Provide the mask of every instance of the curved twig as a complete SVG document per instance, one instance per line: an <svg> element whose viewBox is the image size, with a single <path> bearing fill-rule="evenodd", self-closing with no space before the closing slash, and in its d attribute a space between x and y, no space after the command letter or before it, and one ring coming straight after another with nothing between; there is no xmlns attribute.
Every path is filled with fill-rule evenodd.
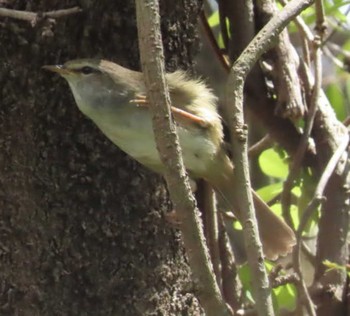
<svg viewBox="0 0 350 316"><path fill-rule="evenodd" d="M79 7L71 7L73 8L52 11L36 13L35 12L25 11L16 10L4 8L0 8L0 16L2 17L15 18L13 19L23 20L31 23L31 24L41 18L51 18L53 19L62 17L75 14L82 12L82 9Z"/></svg>

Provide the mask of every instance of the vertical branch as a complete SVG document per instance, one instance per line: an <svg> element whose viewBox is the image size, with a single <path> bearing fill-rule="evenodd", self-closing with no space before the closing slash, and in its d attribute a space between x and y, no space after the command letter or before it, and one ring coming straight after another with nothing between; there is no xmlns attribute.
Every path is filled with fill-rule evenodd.
<svg viewBox="0 0 350 316"><path fill-rule="evenodd" d="M317 244L315 271L315 275L313 284L313 288L318 290L319 295L313 300L318 304L317 315L338 315L346 313L346 307L344 303L344 296L347 289L346 284L347 276L345 271L341 270L336 270L328 271L322 261L328 260L344 266L348 261L349 247L348 239L349 223L349 187L350 179L348 171L349 169L348 151L342 155L330 177L329 182L325 189L325 198L322 205ZM322 175L320 182L316 190L315 197L308 208L305 212L305 217L311 208L312 204L316 204L318 198L317 194L319 186L322 182L329 165L333 159L347 144L348 132L344 126L338 121L332 108L321 89L319 95L318 104L312 134L318 154L318 165L320 170L325 170ZM324 30L324 12L322 1L317 1L316 6L317 23L316 30L321 42L323 42ZM313 79L306 67L305 70L305 81L306 85L313 86ZM327 292L330 288L331 295ZM315 67L317 77L317 68Z"/></svg>
<svg viewBox="0 0 350 316"><path fill-rule="evenodd" d="M204 182L202 183L203 203L203 207L199 206L204 214L204 231L205 237L209 251L213 268L219 288L221 289L222 287L221 268L219 250L219 241L218 218L218 214L216 206L216 200L214 192L211 186L208 183Z"/></svg>
<svg viewBox="0 0 350 316"><path fill-rule="evenodd" d="M244 72L238 72L234 65L229 76L227 86L227 98L226 103L233 108L229 115L231 126L232 151L235 165L235 174L238 185L236 187L237 191L237 195L241 197L240 201L240 208L246 212L242 212L242 222L244 235L247 249L248 263L252 271L253 277L253 287L259 315L274 315L271 293L263 258L262 245L259 236L253 201L249 176L247 145L247 127L244 121L243 108L243 87L244 83L243 76ZM232 106L230 103L228 100L232 100ZM240 63L238 58L237 64Z"/></svg>
<svg viewBox="0 0 350 316"><path fill-rule="evenodd" d="M238 278L237 263L236 259L233 254L229 239L225 227L223 216L219 216L219 247L220 257L222 265L222 271L221 269L222 277L222 289L223 295L230 306L236 311L240 306L241 284L238 283Z"/></svg>
<svg viewBox="0 0 350 316"><path fill-rule="evenodd" d="M290 172L294 174L298 170L301 163L301 160L304 154L308 140L310 136L320 96L322 79L322 54L320 46L320 40L318 36L314 41L315 47L315 85L314 85L312 98L304 133L303 135L301 144L298 151L299 155L298 157L300 161L294 164ZM300 306L303 304L305 305L309 315L315 316L316 312L306 286L302 273L300 265L300 251L302 239L302 233L306 223L305 219L304 222L302 221L298 229L297 234L297 244L294 251L293 262L295 271L298 275L298 280L297 284L298 292L298 299ZM311 212L313 209L311 207ZM290 191L287 192L290 194Z"/></svg>
<svg viewBox="0 0 350 316"><path fill-rule="evenodd" d="M314 41L315 52L316 56L315 61L316 79L312 97L311 104L309 109L304 131L299 145L287 178L284 184L282 195L282 204L283 214L285 218L287 218L291 225L292 223L290 217L290 199L291 191L294 185L295 180L299 174L302 163L308 144L311 133L313 126L319 100L322 81L322 65L320 57L321 53L320 45L321 45L319 36Z"/></svg>
<svg viewBox="0 0 350 316"><path fill-rule="evenodd" d="M283 30L279 35L276 45L268 52L266 53L266 57L271 60L272 66L271 77L275 87L275 91L277 96L276 113L285 118L290 118L293 122L304 116L306 108L303 101L302 93L302 89L297 70L299 63L298 55L291 43L289 37L287 30ZM274 15L279 13L275 1L267 0L262 1L256 1L258 14L263 23L265 23Z"/></svg>
<svg viewBox="0 0 350 316"><path fill-rule="evenodd" d="M259 315L273 315L272 299L267 276L263 261L262 251L256 221L250 188L247 152L247 128L244 122L243 111L243 86L246 78L249 72L262 53L266 51L291 19L297 15L314 1L300 0L290 3L276 16L269 21L243 52L231 69L227 84L226 101L226 106L229 107L228 111L232 137L232 149L236 167L235 171L237 180L241 182L237 187L238 192L237 195L241 196L240 205L241 209L247 211L242 213L242 222L244 229L244 234L247 245L248 262L253 274L253 286L255 294L256 306Z"/></svg>
<svg viewBox="0 0 350 316"><path fill-rule="evenodd" d="M201 303L207 315L221 315L226 316L233 315L223 299L215 279L207 248L206 247L198 210L191 192L188 178L185 172L178 138L175 126L171 120L169 92L165 78L163 48L161 39L160 28L159 6L157 0L137 0L136 5L141 58L150 104L150 108L153 118L153 125L156 143L159 151L160 157L165 166L165 177L171 197L180 218L180 226L190 265Z"/></svg>
<svg viewBox="0 0 350 316"><path fill-rule="evenodd" d="M323 2L322 0L316 0L315 4L316 22L316 29L320 36L321 38L324 33L326 29L325 20L325 11L324 7Z"/></svg>

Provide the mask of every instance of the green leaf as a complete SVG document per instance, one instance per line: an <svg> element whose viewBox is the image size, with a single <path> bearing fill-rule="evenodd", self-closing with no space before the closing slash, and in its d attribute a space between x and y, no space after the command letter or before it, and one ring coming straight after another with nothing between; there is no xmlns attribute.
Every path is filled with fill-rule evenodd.
<svg viewBox="0 0 350 316"><path fill-rule="evenodd" d="M298 200L298 210L299 208L298 215L300 219L303 216L304 212L311 200L314 196L317 183L316 179L305 169L302 176L301 189L302 194ZM309 217L308 222L304 229L303 234L306 235L313 235L316 233L315 229L317 228L317 224L319 219L319 213L320 205L317 210L313 212L312 216Z"/></svg>
<svg viewBox="0 0 350 316"><path fill-rule="evenodd" d="M343 266L338 264L334 262L332 262L328 260L324 260L323 262L323 266L324 264L327 268L327 271L338 270L342 270L347 271L346 266Z"/></svg>
<svg viewBox="0 0 350 316"><path fill-rule="evenodd" d="M346 40L342 47L343 47L344 50L349 51L350 49L350 40Z"/></svg>
<svg viewBox="0 0 350 316"><path fill-rule="evenodd" d="M280 182L276 183L270 184L261 188L257 190L258 195L266 202L268 202L275 198L277 195L281 194L281 193L283 189L283 182Z"/></svg>
<svg viewBox="0 0 350 316"><path fill-rule="evenodd" d="M278 182L276 183L270 184L265 186L261 188L256 191L261 198L266 202L268 202L275 198L277 196L282 193L283 189L283 182ZM295 186L292 190L292 194L299 198L301 195L302 191L300 187L301 186Z"/></svg>
<svg viewBox="0 0 350 316"><path fill-rule="evenodd" d="M290 214L294 228L296 229L298 228L300 223L300 219L298 209L298 207L294 205L291 205L290 210Z"/></svg>
<svg viewBox="0 0 350 316"><path fill-rule="evenodd" d="M338 83L336 84L331 84L327 87L326 92L326 94L332 106L336 113L337 118L340 120L344 120L346 117L345 104L344 95L342 90ZM349 82L347 82L347 89L349 89Z"/></svg>
<svg viewBox="0 0 350 316"><path fill-rule="evenodd" d="M284 159L282 159L278 153L273 149L268 149L264 151L263 151L261 155L259 157L259 164L262 171L267 175L271 177L280 178L284 179L287 177L288 173L288 166Z"/></svg>
<svg viewBox="0 0 350 316"><path fill-rule="evenodd" d="M211 28L214 28L220 25L220 21L219 12L218 10L211 14L211 15L208 19L208 23Z"/></svg>
<svg viewBox="0 0 350 316"><path fill-rule="evenodd" d="M296 306L296 296L297 292L295 286L291 284L287 284L273 289L274 300L277 304L278 305L278 309L286 309L290 311L294 310Z"/></svg>
<svg viewBox="0 0 350 316"><path fill-rule="evenodd" d="M298 207L292 204L290 207L290 213L294 227L298 227L300 222ZM274 213L282 218L283 218L282 213L282 207L281 203L276 203L270 207Z"/></svg>
<svg viewBox="0 0 350 316"><path fill-rule="evenodd" d="M238 275L242 284L243 291L248 301L252 303L255 303L252 295L251 286L251 273L247 263L238 268Z"/></svg>
<svg viewBox="0 0 350 316"><path fill-rule="evenodd" d="M213 12L209 18L208 19L208 23L212 30L213 30L219 27L220 25L220 19L219 12L218 10L214 12ZM214 31L215 36L217 41L218 46L222 49L225 48L221 31L217 32ZM225 18L225 22L226 24L227 30L230 30L229 23L229 19L227 18ZM230 37L230 34L227 35Z"/></svg>
<svg viewBox="0 0 350 316"><path fill-rule="evenodd" d="M286 284L273 289L272 293L273 295L273 299L275 310L280 310L281 308L286 309L291 311L295 309L296 300L296 296L297 292L295 286L290 284ZM267 261L265 261L265 267L269 274L276 265L275 263Z"/></svg>
<svg viewBox="0 0 350 316"><path fill-rule="evenodd" d="M345 23L347 22L347 19L345 15L341 12L340 8L345 6L349 4L349 1L325 1L324 4L325 10L325 14L328 16L332 16L342 22Z"/></svg>

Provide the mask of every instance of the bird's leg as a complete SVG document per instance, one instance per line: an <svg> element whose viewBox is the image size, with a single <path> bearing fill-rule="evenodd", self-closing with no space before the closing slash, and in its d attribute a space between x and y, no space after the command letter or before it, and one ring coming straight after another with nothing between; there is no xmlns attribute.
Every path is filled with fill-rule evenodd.
<svg viewBox="0 0 350 316"><path fill-rule="evenodd" d="M171 111L175 119L181 120L190 123L194 123L199 125L204 128L207 128L210 124L204 119L196 115L184 110L178 108L173 106L171 106ZM143 95L136 95L135 99L130 100L130 103L133 103L141 107L148 107L149 103L147 96Z"/></svg>
<svg viewBox="0 0 350 316"><path fill-rule="evenodd" d="M194 123L199 125L204 128L207 128L210 124L204 119L200 117L189 112L183 110L176 107L171 106L171 110L174 117L176 119L188 121L190 123Z"/></svg>
<svg viewBox="0 0 350 316"><path fill-rule="evenodd" d="M137 94L133 100L132 98L129 102L141 107L141 106L148 107L149 102L146 95L141 94Z"/></svg>

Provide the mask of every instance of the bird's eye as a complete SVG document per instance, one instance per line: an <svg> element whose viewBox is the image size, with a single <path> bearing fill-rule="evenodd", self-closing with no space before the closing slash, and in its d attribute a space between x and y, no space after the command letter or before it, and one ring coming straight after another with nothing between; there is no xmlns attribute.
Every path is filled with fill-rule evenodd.
<svg viewBox="0 0 350 316"><path fill-rule="evenodd" d="M94 72L94 69L88 66L85 66L81 68L81 73L86 74L84 75L90 74Z"/></svg>

